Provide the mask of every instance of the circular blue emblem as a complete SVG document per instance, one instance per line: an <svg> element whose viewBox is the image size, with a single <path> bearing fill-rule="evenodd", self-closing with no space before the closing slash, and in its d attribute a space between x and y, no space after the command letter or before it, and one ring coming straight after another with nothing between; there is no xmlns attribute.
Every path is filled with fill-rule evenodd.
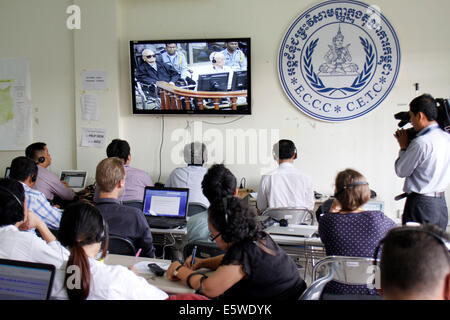
<svg viewBox="0 0 450 320"><path fill-rule="evenodd" d="M360 117L377 107L388 95L395 83L400 68L400 50L398 38L391 25L378 8L358 1L348 0L346 1L329 1L318 4L300 15L289 28L284 37L279 51L278 66L279 75L282 86L292 103L302 111L314 118L326 121L343 121Z"/></svg>

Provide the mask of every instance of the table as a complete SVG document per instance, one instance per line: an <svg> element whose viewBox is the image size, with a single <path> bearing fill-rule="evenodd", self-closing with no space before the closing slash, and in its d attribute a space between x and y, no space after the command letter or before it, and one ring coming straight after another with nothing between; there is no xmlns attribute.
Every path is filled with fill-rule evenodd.
<svg viewBox="0 0 450 320"><path fill-rule="evenodd" d="M149 283L170 294L175 294L194 293L195 291L187 287L183 282L179 281L172 281L168 279L165 274L160 278L149 272L144 273L139 273L139 277L140 276L146 279ZM169 263L172 261L168 260L156 259L140 257L135 260L135 256L129 256L112 254L108 254L104 259L104 263L110 265L122 265L127 267L136 263L144 261L153 262L162 262Z"/></svg>

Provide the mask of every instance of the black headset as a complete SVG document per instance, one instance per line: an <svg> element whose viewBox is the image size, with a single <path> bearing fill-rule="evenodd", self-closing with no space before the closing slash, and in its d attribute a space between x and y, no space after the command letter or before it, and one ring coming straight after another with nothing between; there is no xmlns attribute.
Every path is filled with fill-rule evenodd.
<svg viewBox="0 0 450 320"><path fill-rule="evenodd" d="M45 161L45 157L41 156L43 157L39 157L36 163L37 164L46 162Z"/></svg>
<svg viewBox="0 0 450 320"><path fill-rule="evenodd" d="M441 236L431 231L416 227L401 227L389 232L393 232L397 233L407 231L416 231L425 233L436 239L439 243L443 245L447 252L448 253L450 254L450 242ZM373 265L377 266L377 260L379 251L386 238L386 237L380 241L375 250L373 260Z"/></svg>
<svg viewBox="0 0 450 320"><path fill-rule="evenodd" d="M19 199L12 191L7 188L3 186L0 186L0 190L1 190L11 195L19 204L23 209L23 202L19 200Z"/></svg>
<svg viewBox="0 0 450 320"><path fill-rule="evenodd" d="M345 190L349 188L349 187L361 185L368 185L368 182L362 181L358 182L356 182L345 185L344 186L343 188L334 194L335 199L336 197L336 196L343 192Z"/></svg>
<svg viewBox="0 0 450 320"><path fill-rule="evenodd" d="M215 58L215 53L213 54L212 63L216 63L217 62Z"/></svg>

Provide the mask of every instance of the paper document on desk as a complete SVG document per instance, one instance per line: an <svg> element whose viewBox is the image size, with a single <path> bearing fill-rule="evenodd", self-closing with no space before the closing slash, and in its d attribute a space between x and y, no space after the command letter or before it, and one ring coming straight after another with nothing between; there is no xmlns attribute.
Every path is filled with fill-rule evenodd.
<svg viewBox="0 0 450 320"><path fill-rule="evenodd" d="M136 263L134 266L138 272L138 273L143 274L153 274L148 267L148 264L153 263L155 263L160 267L165 270L166 270L169 268L170 264L170 262L158 262L146 261L143 261Z"/></svg>

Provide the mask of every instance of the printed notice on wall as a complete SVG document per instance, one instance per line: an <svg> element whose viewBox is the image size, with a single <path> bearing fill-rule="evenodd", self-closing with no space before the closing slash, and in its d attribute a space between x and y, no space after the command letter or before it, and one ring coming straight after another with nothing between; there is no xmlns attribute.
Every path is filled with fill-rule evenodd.
<svg viewBox="0 0 450 320"><path fill-rule="evenodd" d="M83 71L83 90L88 91L93 90L97 90L101 91L106 90L107 86L107 81L106 72L104 71L95 71L89 70L91 71L85 70L87 71Z"/></svg>
<svg viewBox="0 0 450 320"><path fill-rule="evenodd" d="M106 130L104 129L88 128L82 128L82 137L81 146L84 147L105 147L106 137Z"/></svg>
<svg viewBox="0 0 450 320"><path fill-rule="evenodd" d="M85 94L83 95L82 96L82 120L93 120L98 121L99 119L99 108L98 95L96 94Z"/></svg>

